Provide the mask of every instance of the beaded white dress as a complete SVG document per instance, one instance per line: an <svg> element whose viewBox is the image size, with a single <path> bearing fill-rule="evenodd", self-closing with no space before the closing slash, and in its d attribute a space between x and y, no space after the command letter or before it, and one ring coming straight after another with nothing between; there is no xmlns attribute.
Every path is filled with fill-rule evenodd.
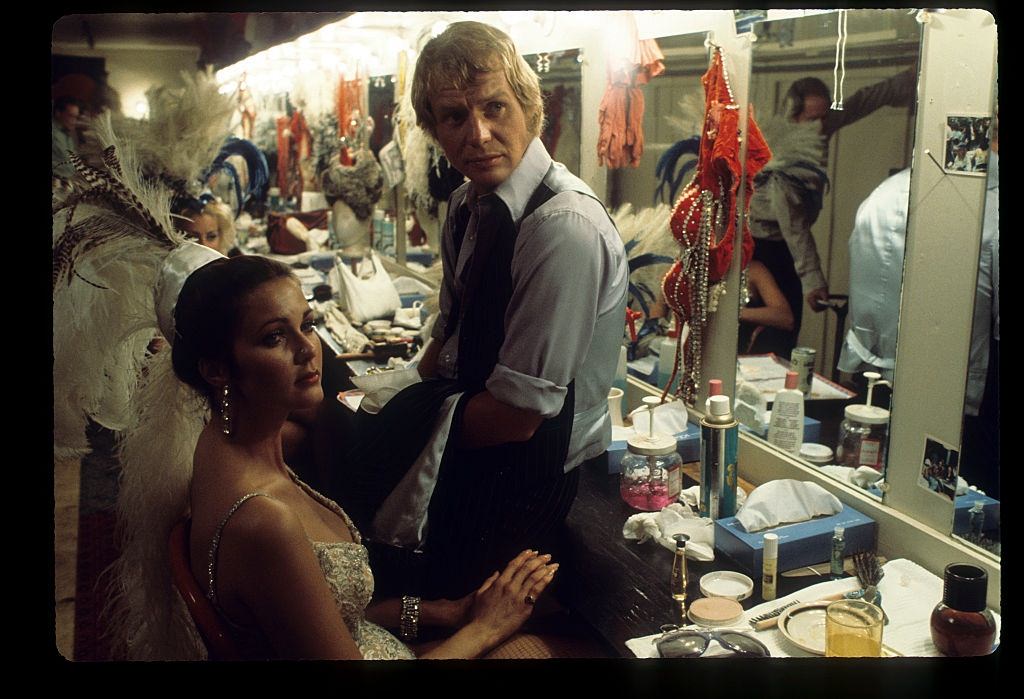
<svg viewBox="0 0 1024 699"><path fill-rule="evenodd" d="M374 579L369 565L367 549L362 545L360 533L344 511L333 501L314 490L289 471L292 478L307 494L342 518L352 535L353 542L324 542L310 541L343 619L364 659L415 659L411 650L385 629L365 618L365 610L373 595ZM268 648L269 644L259 642L251 630L234 623L217 604L215 582L216 556L222 530L235 511L246 501L255 496L273 497L263 492L253 492L242 497L232 506L218 527L211 545L208 587L208 596L226 620L244 636L249 636L252 643L243 641L243 645L252 648Z"/></svg>

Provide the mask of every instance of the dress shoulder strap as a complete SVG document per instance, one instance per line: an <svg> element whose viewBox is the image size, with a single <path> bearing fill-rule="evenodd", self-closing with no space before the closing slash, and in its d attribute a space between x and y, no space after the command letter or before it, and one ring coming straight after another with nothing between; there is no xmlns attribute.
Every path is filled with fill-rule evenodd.
<svg viewBox="0 0 1024 699"><path fill-rule="evenodd" d="M238 499L228 511L219 524L215 531L208 554L207 572L208 576L208 585L207 596L220 613L227 618L217 601L215 579L217 560L217 555L223 529L233 515L245 502L254 497L261 496L272 498L268 493L257 491L245 495Z"/></svg>

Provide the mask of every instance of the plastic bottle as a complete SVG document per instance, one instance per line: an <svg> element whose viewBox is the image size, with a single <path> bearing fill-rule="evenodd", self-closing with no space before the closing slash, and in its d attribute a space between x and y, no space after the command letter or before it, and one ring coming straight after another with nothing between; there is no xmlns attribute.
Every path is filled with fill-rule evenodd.
<svg viewBox="0 0 1024 699"><path fill-rule="evenodd" d="M674 327L663 338L659 338L657 372L657 383L658 387L665 389L669 382L677 363L677 353L679 332ZM680 377L678 373L668 388L668 394L673 396L678 388Z"/></svg>
<svg viewBox="0 0 1024 699"><path fill-rule="evenodd" d="M737 479L738 423L732 416L729 396L718 395L708 398L708 412L701 420L701 447L700 516L717 519L735 516L736 511L736 495Z"/></svg>
<svg viewBox="0 0 1024 699"><path fill-rule="evenodd" d="M765 601L770 601L776 598L778 551L778 535L773 533L766 533L763 537L762 586L762 599Z"/></svg>
<svg viewBox="0 0 1024 699"><path fill-rule="evenodd" d="M804 414L804 395L798 388L799 376L796 372L790 371L786 373L785 388L777 392L774 399L768 431L768 442L795 456L799 456L803 438Z"/></svg>
<svg viewBox="0 0 1024 699"><path fill-rule="evenodd" d="M985 514L983 501L977 499L969 511L969 533L968 540L974 543L980 543L983 537Z"/></svg>
<svg viewBox="0 0 1024 699"><path fill-rule="evenodd" d="M844 526L835 526L832 540L830 564L830 579L839 579L843 577L844 573L844 558L843 554L845 549L844 530Z"/></svg>

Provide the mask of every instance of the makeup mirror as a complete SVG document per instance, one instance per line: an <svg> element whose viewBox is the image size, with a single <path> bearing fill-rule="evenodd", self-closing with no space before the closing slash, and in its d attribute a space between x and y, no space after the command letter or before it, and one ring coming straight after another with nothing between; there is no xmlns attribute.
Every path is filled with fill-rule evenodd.
<svg viewBox="0 0 1024 699"><path fill-rule="evenodd" d="M541 139L553 159L564 164L574 174L579 175L580 171L582 55L580 49L564 50L523 55L525 62L538 74L544 99L545 119Z"/></svg>
<svg viewBox="0 0 1024 699"><path fill-rule="evenodd" d="M847 406L866 401L864 371L875 371L891 382L895 369L895 349L906 227L891 226L886 241L880 241L876 224L855 226L860 205L888 216L909 189L921 28L911 10L855 10L776 19L755 23L750 98L756 118L773 152L773 159L756 182L749 218L759 248L754 257L763 266L748 271L746 307L770 307L781 299L799 327L798 336L787 335L787 324L753 320L750 311L741 310L739 378L758 388L770 407L776 389L781 388L793 346L810 349L815 378L805 404L804 444L821 445L806 448L800 458L840 479L860 485L880 498L871 470L884 476L884 438L876 451L839 445ZM812 220L810 242L788 244L782 231L808 228L800 219ZM889 409L889 388L882 382L871 392L873 405ZM812 311L806 296L816 288L827 303ZM816 121L828 135L822 146L807 127ZM883 419L861 443L868 444L887 429ZM900 177L907 181L905 187L893 184Z"/></svg>
<svg viewBox="0 0 1024 699"><path fill-rule="evenodd" d="M975 153L976 158L969 166L978 174L985 173L986 192L982 226L982 236L969 356L961 447L958 456L957 482L960 486L955 492L953 534L998 556L1001 552L1000 531L1000 480L999 273L999 189L998 121L997 117L963 118L952 126L967 126L958 130L952 129L948 139L954 159L957 152Z"/></svg>

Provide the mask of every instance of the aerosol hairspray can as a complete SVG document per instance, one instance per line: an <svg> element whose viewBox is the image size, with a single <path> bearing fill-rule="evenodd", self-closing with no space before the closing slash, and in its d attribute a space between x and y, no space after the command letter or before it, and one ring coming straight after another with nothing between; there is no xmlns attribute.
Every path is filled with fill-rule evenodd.
<svg viewBox="0 0 1024 699"><path fill-rule="evenodd" d="M701 422L701 449L700 516L715 519L734 516L736 512L738 425L731 412L730 399L723 394L708 398L708 410Z"/></svg>

